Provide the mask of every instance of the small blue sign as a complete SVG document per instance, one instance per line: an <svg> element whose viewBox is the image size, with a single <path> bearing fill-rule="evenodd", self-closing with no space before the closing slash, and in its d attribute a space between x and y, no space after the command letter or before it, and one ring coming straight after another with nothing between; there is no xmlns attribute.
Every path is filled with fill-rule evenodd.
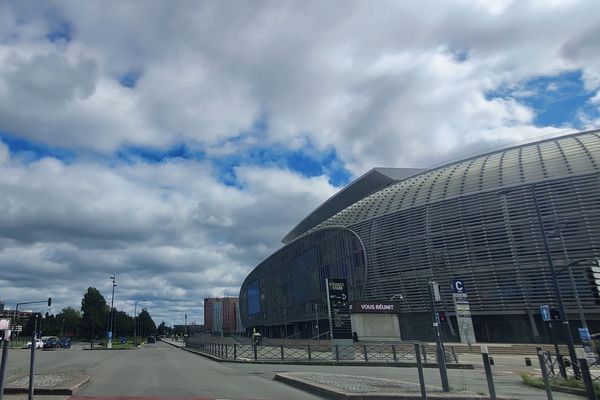
<svg viewBox="0 0 600 400"><path fill-rule="evenodd" d="M452 281L452 289L453 293L467 293L464 283L464 281L463 279L453 278Z"/></svg>
<svg viewBox="0 0 600 400"><path fill-rule="evenodd" d="M586 341L591 339L589 330L587 329L589 328L578 328L580 338L582 341Z"/></svg>
<svg viewBox="0 0 600 400"><path fill-rule="evenodd" d="M125 344L127 344L127 338L123 336L121 336L120 339L120 343L124 345Z"/></svg>
<svg viewBox="0 0 600 400"><path fill-rule="evenodd" d="M109 331L108 334L108 338L109 340L112 339L113 335L112 336L112 331Z"/></svg>
<svg viewBox="0 0 600 400"><path fill-rule="evenodd" d="M551 321L551 315L549 305L544 305L540 307L540 312L543 320L547 322L547 321Z"/></svg>

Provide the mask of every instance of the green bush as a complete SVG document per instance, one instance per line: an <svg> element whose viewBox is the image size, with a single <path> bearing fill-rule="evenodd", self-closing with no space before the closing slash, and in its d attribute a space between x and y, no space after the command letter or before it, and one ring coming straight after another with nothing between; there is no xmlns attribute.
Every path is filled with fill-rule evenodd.
<svg viewBox="0 0 600 400"><path fill-rule="evenodd" d="M585 385L583 381L572 378L567 379L561 378L555 378L550 380L550 385L552 389L558 389L561 387L575 388L578 389L585 390ZM521 376L524 383L530 386L543 389L545 388L544 383L542 377L535 377L525 373L524 372ZM600 383L596 382L594 384L594 391L596 396L600 396Z"/></svg>

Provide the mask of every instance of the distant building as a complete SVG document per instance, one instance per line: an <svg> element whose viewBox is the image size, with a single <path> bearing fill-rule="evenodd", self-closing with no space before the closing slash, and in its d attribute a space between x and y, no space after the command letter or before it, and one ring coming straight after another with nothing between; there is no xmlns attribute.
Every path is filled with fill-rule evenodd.
<svg viewBox="0 0 600 400"><path fill-rule="evenodd" d="M229 334L243 331L239 309L239 299L236 297L225 297L221 298L204 298L204 329L213 333L225 334Z"/></svg>

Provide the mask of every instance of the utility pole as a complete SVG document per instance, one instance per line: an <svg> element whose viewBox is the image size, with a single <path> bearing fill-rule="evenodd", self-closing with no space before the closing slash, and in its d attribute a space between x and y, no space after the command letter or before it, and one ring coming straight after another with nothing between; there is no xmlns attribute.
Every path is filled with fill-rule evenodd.
<svg viewBox="0 0 600 400"><path fill-rule="evenodd" d="M138 301L134 301L134 320L133 318L134 326L134 347L137 346L137 335L138 331L137 326L137 319L138 321L137 314L137 304L141 302L145 302L148 300L136 300Z"/></svg>
<svg viewBox="0 0 600 400"><path fill-rule="evenodd" d="M112 282L112 287L111 306L110 311L109 326L107 326L107 347L112 349L112 340L114 332L114 295L115 287L117 286L116 281L116 275L114 272L110 278Z"/></svg>

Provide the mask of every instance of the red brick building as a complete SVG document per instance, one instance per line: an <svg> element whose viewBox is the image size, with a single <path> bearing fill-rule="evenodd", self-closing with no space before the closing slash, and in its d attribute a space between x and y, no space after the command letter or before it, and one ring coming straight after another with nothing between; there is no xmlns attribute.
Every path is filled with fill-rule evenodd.
<svg viewBox="0 0 600 400"><path fill-rule="evenodd" d="M236 297L212 298L209 297L204 299L204 330L217 333L229 334L242 331L239 313L239 299Z"/></svg>

